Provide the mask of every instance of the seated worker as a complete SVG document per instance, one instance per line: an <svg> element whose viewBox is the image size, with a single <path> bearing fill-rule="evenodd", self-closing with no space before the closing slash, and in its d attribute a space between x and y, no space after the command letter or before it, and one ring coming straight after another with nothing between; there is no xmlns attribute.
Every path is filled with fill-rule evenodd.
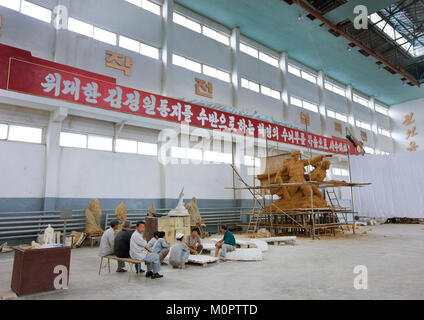
<svg viewBox="0 0 424 320"><path fill-rule="evenodd" d="M101 238L100 245L100 250L99 255L102 257L109 255L112 255L114 252L114 241L115 239L114 232L118 227L120 223L116 220L112 220L110 224L110 228L106 230L103 234Z"/></svg>
<svg viewBox="0 0 424 320"><path fill-rule="evenodd" d="M177 232L176 239L177 240L175 243L172 247L170 253L169 263L175 268L179 268L183 269L187 267L185 265L188 261L188 259L190 252L187 246L183 241L184 237L184 234L178 233Z"/></svg>
<svg viewBox="0 0 424 320"><path fill-rule="evenodd" d="M235 249L236 242L233 234L228 230L227 226L223 225L221 227L221 231L224 235L223 239L217 242L215 246L216 247L215 256L216 257L218 256L218 252L219 252L220 260L222 261L226 261L226 253L232 251L236 250Z"/></svg>
<svg viewBox="0 0 424 320"><path fill-rule="evenodd" d="M131 221L126 220L122 225L122 229L115 238L114 247L114 253L117 257L122 258L130 258L130 242L133 231L131 229L132 226ZM126 263L122 261L118 261L118 267L116 272L125 272L128 271L124 269ZM144 272L141 268L141 266L136 267L136 272L139 273L139 271Z"/></svg>
<svg viewBox="0 0 424 320"><path fill-rule="evenodd" d="M160 231L155 231L153 234L152 240L151 238L147 245L149 249L151 249L152 250L156 242L159 238L158 236L159 232Z"/></svg>
<svg viewBox="0 0 424 320"><path fill-rule="evenodd" d="M147 246L147 242L144 238L145 223L141 221L136 223L136 231L132 234L130 242L130 255L132 259L139 260L144 260L147 266L147 270L146 277L150 277L154 279L163 277L164 276L159 274L160 268L159 256L151 252L151 251Z"/></svg>
<svg viewBox="0 0 424 320"><path fill-rule="evenodd" d="M188 246L190 253L195 255L200 254L203 249L203 245L201 244L201 240L199 235L199 231L198 228L193 228L193 229L190 235L187 237L186 242L187 246Z"/></svg>
<svg viewBox="0 0 424 320"><path fill-rule="evenodd" d="M153 247L152 252L158 254L159 256L161 265L168 265L164 261L169 252L170 245L169 244L166 239L166 233L162 231L158 231L157 234L158 238Z"/></svg>

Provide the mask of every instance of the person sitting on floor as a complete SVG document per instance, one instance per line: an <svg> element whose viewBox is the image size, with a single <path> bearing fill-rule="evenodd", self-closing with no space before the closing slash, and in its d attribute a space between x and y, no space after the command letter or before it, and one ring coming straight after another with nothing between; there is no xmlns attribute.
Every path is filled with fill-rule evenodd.
<svg viewBox="0 0 424 320"><path fill-rule="evenodd" d="M153 248L155 244L159 238L158 236L159 232L160 231L155 231L153 234L153 236L149 241L147 245L150 250L153 250Z"/></svg>
<svg viewBox="0 0 424 320"><path fill-rule="evenodd" d="M100 245L100 250L99 255L102 257L109 255L112 255L114 252L114 243L115 237L114 233L115 231L118 227L120 223L118 220L112 220L110 224L110 228L106 230L103 234L101 238Z"/></svg>
<svg viewBox="0 0 424 320"><path fill-rule="evenodd" d="M195 229L194 227L190 235L187 237L186 242L187 245L189 249L190 253L195 255L200 254L203 249L203 245L201 244L201 240L199 234L199 229L196 227Z"/></svg>
<svg viewBox="0 0 424 320"><path fill-rule="evenodd" d="M217 242L215 246L216 248L215 253L215 257L218 257L218 252L219 254L221 262L222 261L226 261L226 256L227 252L230 252L235 250L236 242L233 234L228 230L227 226L223 225L221 227L221 231L224 235L223 239Z"/></svg>
<svg viewBox="0 0 424 320"><path fill-rule="evenodd" d="M126 220L122 225L122 229L115 238L114 247L114 252L117 257L122 258L130 258L130 242L133 231L131 229L131 225L132 227L131 221ZM118 261L118 268L116 272L125 272L128 271L124 269L126 263L122 261ZM144 272L141 268L141 266L136 267L136 273Z"/></svg>
<svg viewBox="0 0 424 320"><path fill-rule="evenodd" d="M166 233L162 231L158 231L157 234L158 238L153 247L152 252L158 254L159 256L161 265L168 265L164 261L169 252L170 245L169 244L166 239Z"/></svg>
<svg viewBox="0 0 424 320"><path fill-rule="evenodd" d="M170 253L169 263L175 268L179 268L183 269L187 267L185 265L188 261L188 259L190 252L187 246L183 241L184 237L184 234L178 233L177 232L176 239L177 240L175 243L172 247Z"/></svg>
<svg viewBox="0 0 424 320"><path fill-rule="evenodd" d="M136 223L136 231L132 234L130 242L130 255L132 259L139 260L144 260L147 266L147 270L146 277L150 277L154 279L163 277L164 276L159 274L160 268L159 256L151 251L147 246L147 242L144 238L145 223L141 221Z"/></svg>

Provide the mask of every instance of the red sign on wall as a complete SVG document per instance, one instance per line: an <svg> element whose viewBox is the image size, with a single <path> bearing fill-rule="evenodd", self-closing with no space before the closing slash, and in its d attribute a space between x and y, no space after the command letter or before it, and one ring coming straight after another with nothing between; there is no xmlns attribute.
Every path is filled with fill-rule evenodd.
<svg viewBox="0 0 424 320"><path fill-rule="evenodd" d="M241 116L186 102L130 88L119 86L114 83L92 78L86 75L39 64L11 57L7 82L7 90L14 91L66 101L109 110L180 123L184 122L192 126L208 129L216 129L231 133L265 139L305 147L310 146L314 149L332 153L346 154L348 146L346 140L334 137L330 138L313 134L276 124Z"/></svg>

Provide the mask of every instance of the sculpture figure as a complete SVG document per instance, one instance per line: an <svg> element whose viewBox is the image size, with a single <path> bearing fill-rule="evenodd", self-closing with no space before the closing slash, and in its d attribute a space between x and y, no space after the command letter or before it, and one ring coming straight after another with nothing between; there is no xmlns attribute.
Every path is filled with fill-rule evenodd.
<svg viewBox="0 0 424 320"><path fill-rule="evenodd" d="M115 209L115 213L118 221L122 223L126 220L127 216L127 209L124 203L123 202Z"/></svg>
<svg viewBox="0 0 424 320"><path fill-rule="evenodd" d="M85 210L86 218L86 225L85 232L88 234L102 234L103 230L101 229L100 224L102 213L102 207L101 209L100 203L98 199L94 199L92 200L91 200L86 211Z"/></svg>
<svg viewBox="0 0 424 320"><path fill-rule="evenodd" d="M50 223L46 229L45 228L43 239L44 245L50 245L54 243L54 230L51 226Z"/></svg>

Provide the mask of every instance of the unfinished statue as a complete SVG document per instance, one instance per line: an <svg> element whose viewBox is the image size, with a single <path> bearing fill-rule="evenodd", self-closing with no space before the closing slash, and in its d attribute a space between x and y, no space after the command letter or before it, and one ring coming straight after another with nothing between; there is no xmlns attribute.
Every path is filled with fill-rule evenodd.
<svg viewBox="0 0 424 320"><path fill-rule="evenodd" d="M330 161L323 161L324 158L332 156L326 155L314 157L309 160L304 160L300 159L300 151L295 150L291 152L290 157L284 160L280 169L269 175L267 173L257 176L262 185L273 184L296 183L301 183L309 181L309 174L305 174L305 166L311 165L314 169L310 174L311 181L323 181L326 176L326 171L330 165ZM271 205L272 212L276 210L276 206L281 209L307 208L311 208L311 185L278 186L270 189L271 194L275 194L280 198ZM327 207L327 204L317 186L312 186L313 199L315 208ZM269 210L271 208L265 208Z"/></svg>
<svg viewBox="0 0 424 320"><path fill-rule="evenodd" d="M52 228L50 224L49 224L47 228L45 229L43 239L43 244L46 245L50 245L54 243L54 229Z"/></svg>
<svg viewBox="0 0 424 320"><path fill-rule="evenodd" d="M86 216L86 223L85 232L88 234L102 234L103 230L101 229L100 224L102 213L102 209L100 205L100 203L98 199L92 199L88 205L88 207L85 212Z"/></svg>
<svg viewBox="0 0 424 320"><path fill-rule="evenodd" d="M126 220L127 216L127 209L124 203L123 202L115 209L115 213L118 221L122 223Z"/></svg>
<svg viewBox="0 0 424 320"><path fill-rule="evenodd" d="M191 201L188 203L185 206L189 213L191 217L191 224L201 226L202 222L202 221L199 209L197 205L197 200L194 196Z"/></svg>
<svg viewBox="0 0 424 320"><path fill-rule="evenodd" d="M155 207L153 202L152 202L148 210L148 216L153 217L156 211Z"/></svg>

